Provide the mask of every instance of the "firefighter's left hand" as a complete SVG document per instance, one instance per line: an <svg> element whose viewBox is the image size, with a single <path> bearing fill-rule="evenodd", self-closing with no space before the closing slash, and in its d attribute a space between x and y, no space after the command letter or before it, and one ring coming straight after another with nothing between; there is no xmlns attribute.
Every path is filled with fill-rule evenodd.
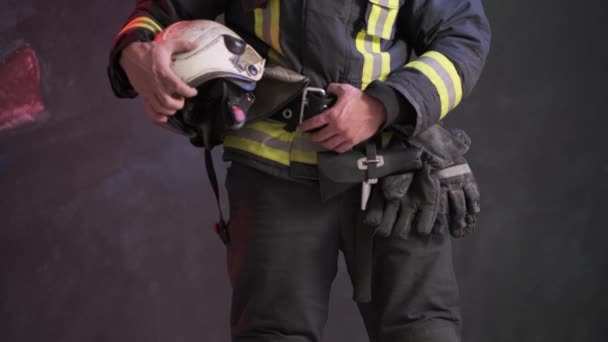
<svg viewBox="0 0 608 342"><path fill-rule="evenodd" d="M387 115L385 107L379 100L366 94L359 89L347 84L332 83L327 87L327 91L336 95L337 99L335 105L323 112L303 122L296 130L305 132L318 129L310 134L311 140L319 143L328 150L332 150L341 153L351 150L354 146L366 140L374 135L385 121Z"/></svg>

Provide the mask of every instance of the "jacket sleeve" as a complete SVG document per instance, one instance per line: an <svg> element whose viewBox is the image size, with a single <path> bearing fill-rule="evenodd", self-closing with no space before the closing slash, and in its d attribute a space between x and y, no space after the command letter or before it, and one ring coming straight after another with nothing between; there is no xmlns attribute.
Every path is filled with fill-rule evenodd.
<svg viewBox="0 0 608 342"><path fill-rule="evenodd" d="M490 28L480 0L409 0L401 7L397 20L397 39L403 39L414 49L417 59L410 61L403 67L391 73L385 81L401 98L395 100L401 108L412 113L389 113L385 126L390 125L408 135L416 135L445 117L447 113L458 105L462 99L468 96L479 77L489 51L490 39Z"/></svg>
<svg viewBox="0 0 608 342"><path fill-rule="evenodd" d="M175 22L182 20L207 19L212 20L224 11L225 1L217 0L212 1L186 0L177 1L173 0L136 0L134 9L126 23L118 33L113 42L108 68L108 74L112 88L116 96L131 98L137 96L119 62L122 50L131 43L137 41L151 41L166 27Z"/></svg>

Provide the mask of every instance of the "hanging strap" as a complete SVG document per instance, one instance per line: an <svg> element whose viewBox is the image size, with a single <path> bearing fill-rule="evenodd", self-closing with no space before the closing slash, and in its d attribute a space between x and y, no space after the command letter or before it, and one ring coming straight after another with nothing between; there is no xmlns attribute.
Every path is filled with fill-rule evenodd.
<svg viewBox="0 0 608 342"><path fill-rule="evenodd" d="M208 178L215 195L217 205L219 214L219 221L214 224L214 229L224 244L228 244L230 240L229 236L226 221L225 223L223 212L220 205L219 188L216 173L213 164L212 156L210 150L206 149L204 151L205 165L207 173Z"/></svg>

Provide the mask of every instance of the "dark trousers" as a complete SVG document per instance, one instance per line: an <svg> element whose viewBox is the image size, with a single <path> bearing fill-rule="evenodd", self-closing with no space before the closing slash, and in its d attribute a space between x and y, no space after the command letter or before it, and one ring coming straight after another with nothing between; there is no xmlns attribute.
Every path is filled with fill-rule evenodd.
<svg viewBox="0 0 608 342"><path fill-rule="evenodd" d="M353 271L353 231L360 216L360 192L358 187L325 203L321 203L318 187L289 181L274 177L234 162L228 170L226 182L231 210L229 229L231 240L227 247L228 269L233 291L231 313L232 341L237 342L319 342L327 318L330 289L337 271L338 252L343 251L349 272ZM459 323L458 290L452 263L452 253L449 233L443 232L426 237L412 235L407 239L387 238L374 240L372 302L358 305L372 342L459 342Z"/></svg>

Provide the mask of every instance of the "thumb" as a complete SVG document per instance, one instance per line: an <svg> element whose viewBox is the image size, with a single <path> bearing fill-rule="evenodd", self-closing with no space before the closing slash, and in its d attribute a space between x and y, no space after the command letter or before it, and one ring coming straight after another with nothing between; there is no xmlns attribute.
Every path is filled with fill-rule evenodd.
<svg viewBox="0 0 608 342"><path fill-rule="evenodd" d="M198 47L198 44L195 42L184 40L169 40L171 41L167 41L168 47L171 53L182 53L194 50Z"/></svg>

